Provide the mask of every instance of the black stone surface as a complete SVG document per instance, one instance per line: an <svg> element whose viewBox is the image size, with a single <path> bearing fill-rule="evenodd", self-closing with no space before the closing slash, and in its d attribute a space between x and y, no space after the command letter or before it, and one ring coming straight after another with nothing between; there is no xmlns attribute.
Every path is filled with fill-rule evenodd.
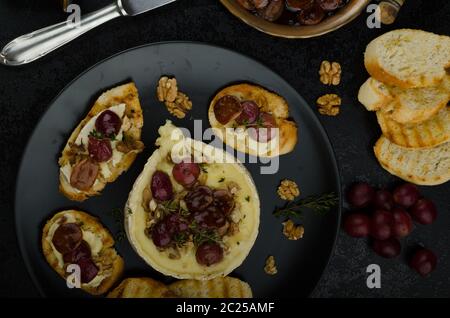
<svg viewBox="0 0 450 318"><path fill-rule="evenodd" d="M230 48L260 60L286 79L313 106L317 97L328 92L337 92L343 99L342 114L335 118L319 116L331 139L340 166L343 186L360 179L380 186L394 184L399 181L380 168L370 150L380 133L374 114L366 112L356 99L358 88L368 76L363 65L363 50L370 40L389 30L397 28L418 28L437 33L450 35L450 3L446 0L408 0L394 25L377 29L369 29L366 25L367 13L363 14L349 25L333 33L318 38L306 40L290 40L271 37L252 29L230 14L217 0L181 0L173 4L150 13L133 18L118 19L100 27L45 58L28 66L15 68L0 67L0 156L0 297L33 297L38 295L27 274L16 243L13 204L15 180L20 159L27 140L42 113L61 89L81 72L104 58L128 48L151 42L175 40L188 40L206 42ZM420 187L423 194L436 202L440 213L437 222L430 226L416 226L414 233L403 242L405 254L395 260L383 260L371 251L366 241L349 238L341 231L334 254L312 297L450 297L450 213L450 183L435 187ZM0 4L0 47L18 36L65 19L66 15L53 1L25 0L2 0ZM438 268L429 278L423 279L410 270L406 263L407 252L419 243L434 250L439 256ZM340 86L332 89L320 84L317 73L320 63L326 59L340 62L343 68L343 80ZM382 272L382 288L371 290L366 287L366 267L370 264L380 264ZM108 0L94 1L80 0L84 13L107 4ZM300 271L297 275L309 275Z"/></svg>

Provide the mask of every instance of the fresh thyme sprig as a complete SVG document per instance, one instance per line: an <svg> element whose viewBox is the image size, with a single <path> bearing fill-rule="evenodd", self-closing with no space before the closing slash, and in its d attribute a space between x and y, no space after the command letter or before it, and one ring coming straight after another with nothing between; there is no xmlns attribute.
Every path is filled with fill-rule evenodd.
<svg viewBox="0 0 450 318"><path fill-rule="evenodd" d="M339 199L334 192L320 195L314 195L294 201L290 201L282 207L276 209L274 213L275 217L298 217L306 210L310 210L319 214L322 215L328 212L332 208L338 204Z"/></svg>
<svg viewBox="0 0 450 318"><path fill-rule="evenodd" d="M193 237L193 241L194 245L198 247L199 246L204 243L209 242L213 242L218 243L220 242L220 238L217 232L212 230L204 229L198 226L196 222L194 222L190 225L190 229L192 233Z"/></svg>

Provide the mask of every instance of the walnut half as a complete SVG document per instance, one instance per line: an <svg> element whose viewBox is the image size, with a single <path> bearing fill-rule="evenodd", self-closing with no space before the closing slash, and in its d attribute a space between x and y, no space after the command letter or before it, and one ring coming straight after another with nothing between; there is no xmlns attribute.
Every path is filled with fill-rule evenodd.
<svg viewBox="0 0 450 318"><path fill-rule="evenodd" d="M337 116L340 113L341 99L338 95L334 94L327 94L325 95L320 97L317 101L317 105L319 109L319 113L323 115L333 116Z"/></svg>
<svg viewBox="0 0 450 318"><path fill-rule="evenodd" d="M264 266L264 271L269 275L273 275L277 274L278 271L275 262L275 260L273 256L269 256L266 260L265 267Z"/></svg>
<svg viewBox="0 0 450 318"><path fill-rule="evenodd" d="M293 200L300 195L300 191L297 184L293 181L291 180L285 179L283 180L282 180L280 185L278 188L277 192L281 199L291 201Z"/></svg>
<svg viewBox="0 0 450 318"><path fill-rule="evenodd" d="M288 221L282 223L283 225L283 234L290 240L297 240L303 237L304 233L304 227L300 225L295 225L293 221L292 220L288 220Z"/></svg>
<svg viewBox="0 0 450 318"><path fill-rule="evenodd" d="M340 84L341 80L341 75L342 71L341 66L339 63L335 62L330 62L325 60L321 64L319 72L321 82L326 85L332 85L336 86Z"/></svg>
<svg viewBox="0 0 450 318"><path fill-rule="evenodd" d="M159 101L164 103L170 113L176 117L181 119L185 117L187 112L192 109L192 103L187 95L179 91L178 92L177 80L174 78L169 78L165 76L159 80L157 91L157 96Z"/></svg>

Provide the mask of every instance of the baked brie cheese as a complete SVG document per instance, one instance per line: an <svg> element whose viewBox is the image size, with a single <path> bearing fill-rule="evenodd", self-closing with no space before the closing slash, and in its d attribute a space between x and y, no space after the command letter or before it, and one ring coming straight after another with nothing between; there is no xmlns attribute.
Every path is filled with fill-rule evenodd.
<svg viewBox="0 0 450 318"><path fill-rule="evenodd" d="M289 119L289 107L287 101L282 97L259 86L247 84L239 84L227 87L219 92L213 99L210 105L208 113L209 121L214 133L228 145L241 152L260 157L273 157L292 152L298 140L298 131L296 123Z"/></svg>
<svg viewBox="0 0 450 318"><path fill-rule="evenodd" d="M125 210L125 227L128 238L135 251L152 267L163 274L182 279L208 280L213 278L227 275L243 262L252 248L258 233L260 209L260 202L255 185L248 171L233 156L222 150L184 136L181 130L168 121L165 125L159 128L160 137L156 141L157 150L152 154L134 185L128 199Z"/></svg>
<svg viewBox="0 0 450 318"><path fill-rule="evenodd" d="M141 140L141 131L143 124L143 117L137 89L134 83L129 83L112 89L102 94L87 115L73 131L59 159L60 173L59 177L60 183L60 191L68 198L75 201L83 201L94 195L99 195L107 183L114 182L118 176L129 168L138 154L142 151L144 146Z"/></svg>
<svg viewBox="0 0 450 318"><path fill-rule="evenodd" d="M67 210L55 214L44 226L41 239L43 253L49 265L62 277L67 279L74 271L68 266L73 265L79 265L79 273L78 282L81 288L87 292L94 295L100 295L106 293L115 283L123 271L124 265L123 259L119 256L114 248L114 240L109 231L94 217L84 212L73 210ZM76 286L76 281L68 280Z"/></svg>

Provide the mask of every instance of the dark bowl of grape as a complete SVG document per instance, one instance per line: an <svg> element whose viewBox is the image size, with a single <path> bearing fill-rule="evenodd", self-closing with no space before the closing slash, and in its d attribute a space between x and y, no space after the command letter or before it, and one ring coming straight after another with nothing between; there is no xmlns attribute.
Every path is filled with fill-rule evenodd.
<svg viewBox="0 0 450 318"><path fill-rule="evenodd" d="M222 4L234 15L247 24L261 31L274 36L289 38L305 38L316 37L333 31L347 24L357 17L370 2L370 0L221 0Z"/></svg>

